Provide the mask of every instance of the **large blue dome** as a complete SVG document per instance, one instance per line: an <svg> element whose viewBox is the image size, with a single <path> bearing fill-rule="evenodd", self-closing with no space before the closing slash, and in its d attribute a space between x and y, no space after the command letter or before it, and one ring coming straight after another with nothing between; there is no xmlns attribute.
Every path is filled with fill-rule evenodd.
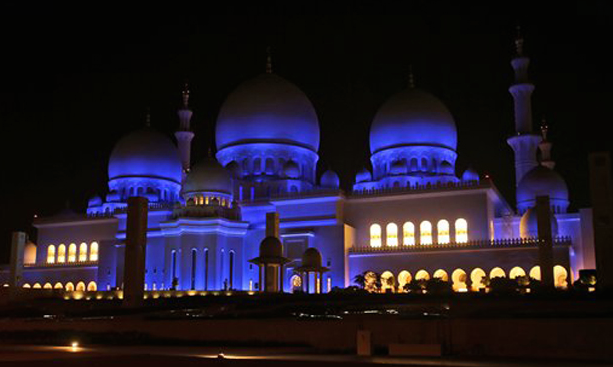
<svg viewBox="0 0 613 367"><path fill-rule="evenodd" d="M166 179L177 183L181 183L182 169L182 164L176 147L169 138L149 127L134 131L121 138L115 146L111 154L108 167L109 180L120 178L136 177Z"/></svg>
<svg viewBox="0 0 613 367"><path fill-rule="evenodd" d="M455 122L450 112L441 101L429 93L413 88L409 88L394 95L381 107L374 118L370 133L370 148L373 153L389 148L408 146L430 146L447 148L455 151L457 146L457 134Z"/></svg>
<svg viewBox="0 0 613 367"><path fill-rule="evenodd" d="M551 206L552 206L554 213L566 212L569 204L569 197L568 188L563 178L555 171L541 165L540 164L525 174L519 182L517 188L516 196L518 208L521 214L531 207L536 206L536 197L541 196L549 196Z"/></svg>
<svg viewBox="0 0 613 367"><path fill-rule="evenodd" d="M216 126L216 142L218 150L231 146L246 143L285 143L304 147L316 152L319 147L320 132L317 115L313 106L304 93L292 83L274 74L262 74L241 84L236 90L232 92L221 107Z"/></svg>

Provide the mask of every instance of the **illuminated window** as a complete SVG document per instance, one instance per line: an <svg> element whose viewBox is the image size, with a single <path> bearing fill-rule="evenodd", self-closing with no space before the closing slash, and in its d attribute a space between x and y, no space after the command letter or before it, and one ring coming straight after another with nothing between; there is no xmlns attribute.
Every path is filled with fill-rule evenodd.
<svg viewBox="0 0 613 367"><path fill-rule="evenodd" d="M567 288L568 284L567 277L568 279L568 273L564 267L560 265L556 265L553 269L554 275L554 284L556 288L564 289Z"/></svg>
<svg viewBox="0 0 613 367"><path fill-rule="evenodd" d="M49 245L47 251L47 263L55 263L55 246L53 245Z"/></svg>
<svg viewBox="0 0 613 367"><path fill-rule="evenodd" d="M66 248L64 244L60 244L58 247L58 251L57 262L60 263L64 263L66 260Z"/></svg>
<svg viewBox="0 0 613 367"><path fill-rule="evenodd" d="M25 247L24 252L24 264L32 264L36 263L37 248L35 244L28 242Z"/></svg>
<svg viewBox="0 0 613 367"><path fill-rule="evenodd" d="M76 286L76 291L84 291L86 290L85 283L81 281L82 282L78 282Z"/></svg>
<svg viewBox="0 0 613 367"><path fill-rule="evenodd" d="M92 242L90 248L90 261L98 261L98 243L96 242Z"/></svg>
<svg viewBox="0 0 613 367"><path fill-rule="evenodd" d="M381 226L377 224L372 224L370 228L370 246L373 247L381 247Z"/></svg>
<svg viewBox="0 0 613 367"><path fill-rule="evenodd" d="M43 285L43 289L51 289L53 288L51 284L50 283L46 283Z"/></svg>
<svg viewBox="0 0 613 367"><path fill-rule="evenodd" d="M63 286L61 282L57 282L54 286L53 288L56 289L63 289Z"/></svg>
<svg viewBox="0 0 613 367"><path fill-rule="evenodd" d="M403 245L415 245L415 227L413 223L411 222L405 222L403 226Z"/></svg>
<svg viewBox="0 0 613 367"><path fill-rule="evenodd" d="M540 266L537 265L532 268L529 273L529 277L536 280L541 280L541 275Z"/></svg>
<svg viewBox="0 0 613 367"><path fill-rule="evenodd" d="M75 289L74 284L72 282L68 282L67 284L66 282L65 290L68 291L74 291Z"/></svg>
<svg viewBox="0 0 613 367"><path fill-rule="evenodd" d="M30 284L26 283L23 285L23 288L29 288L27 289L31 288Z"/></svg>
<svg viewBox="0 0 613 367"><path fill-rule="evenodd" d="M423 221L420 225L420 245L428 245L432 244L432 226L430 222L428 221Z"/></svg>
<svg viewBox="0 0 613 367"><path fill-rule="evenodd" d="M88 247L86 243L81 243L80 247L79 248L79 260L80 262L87 261L87 255Z"/></svg>
<svg viewBox="0 0 613 367"><path fill-rule="evenodd" d="M415 279L420 280L429 280L430 278L430 276L428 272L422 269L423 270L419 270L415 275Z"/></svg>
<svg viewBox="0 0 613 367"><path fill-rule="evenodd" d="M482 279L486 277L486 274L484 270L480 268L475 268L471 273L470 278L472 283L472 287L473 291L478 291L481 289L485 288L485 285Z"/></svg>
<svg viewBox="0 0 613 367"><path fill-rule="evenodd" d="M389 271L386 271L381 274L381 288L384 293L389 289L389 290L393 292L394 290L395 282L395 278L393 273Z"/></svg>
<svg viewBox="0 0 613 367"><path fill-rule="evenodd" d="M504 270L499 267L496 267L490 271L490 279L492 279L498 277L505 278L506 276Z"/></svg>
<svg viewBox="0 0 613 367"><path fill-rule="evenodd" d="M512 268L509 274L510 279L514 279L518 277L524 276L526 275L524 270L520 267L516 267Z"/></svg>
<svg viewBox="0 0 613 367"><path fill-rule="evenodd" d="M394 223L389 223L386 227L386 245L389 246L393 247L398 246L398 229L396 224Z"/></svg>
<svg viewBox="0 0 613 367"><path fill-rule="evenodd" d="M332 281L331 277L328 277L327 280L327 292L329 293L332 289Z"/></svg>
<svg viewBox="0 0 613 367"><path fill-rule="evenodd" d="M404 270L399 273L398 278L398 291L401 292L405 289L404 288L405 284L410 283L412 279L411 275L408 271Z"/></svg>
<svg viewBox="0 0 613 367"><path fill-rule="evenodd" d="M468 233L467 222L465 219L461 218L456 220L455 225L456 238L455 241L457 243L467 243L468 241Z"/></svg>
<svg viewBox="0 0 613 367"><path fill-rule="evenodd" d="M446 271L442 269L437 269L433 274L433 278L437 278L443 281L448 281L449 279L448 275Z"/></svg>
<svg viewBox="0 0 613 367"><path fill-rule="evenodd" d="M440 220L437 224L437 230L438 234L437 239L437 243L442 244L447 244L450 242L449 223L448 221L443 219L444 220Z"/></svg>
<svg viewBox="0 0 613 367"><path fill-rule="evenodd" d="M97 291L97 286L96 282L92 281L88 283L87 287L87 291Z"/></svg>
<svg viewBox="0 0 613 367"><path fill-rule="evenodd" d="M467 280L467 276L466 272L462 269L455 269L452 274L452 287L454 291L459 292L464 292L468 291L466 282Z"/></svg>
<svg viewBox="0 0 613 367"><path fill-rule="evenodd" d="M75 262L76 260L76 244L72 243L71 243L68 249L68 262Z"/></svg>
<svg viewBox="0 0 613 367"><path fill-rule="evenodd" d="M36 283L31 287L34 289L40 289L42 288L40 284L41 283Z"/></svg>

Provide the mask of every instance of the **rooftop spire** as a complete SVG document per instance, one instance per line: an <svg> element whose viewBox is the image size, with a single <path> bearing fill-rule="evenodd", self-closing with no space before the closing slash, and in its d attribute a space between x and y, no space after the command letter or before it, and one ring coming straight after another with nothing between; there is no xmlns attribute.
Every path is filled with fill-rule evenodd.
<svg viewBox="0 0 613 367"><path fill-rule="evenodd" d="M266 63L266 72L267 74L271 74L272 72L272 66L271 53L271 49L269 45L266 49L267 56Z"/></svg>
<svg viewBox="0 0 613 367"><path fill-rule="evenodd" d="M413 68L412 64L409 64L409 74L408 85L411 89L415 87L414 79Z"/></svg>
<svg viewBox="0 0 613 367"><path fill-rule="evenodd" d="M148 127L152 126L151 125L151 118L150 109L149 107L147 108L146 117L145 126Z"/></svg>
<svg viewBox="0 0 613 367"><path fill-rule="evenodd" d="M517 56L521 57L524 56L523 47L524 40L521 31L521 26L517 24L516 28L517 34L516 33L515 44Z"/></svg>
<svg viewBox="0 0 613 367"><path fill-rule="evenodd" d="M187 109L189 104L190 91L189 88L188 82L186 81L182 92L183 104L184 108Z"/></svg>

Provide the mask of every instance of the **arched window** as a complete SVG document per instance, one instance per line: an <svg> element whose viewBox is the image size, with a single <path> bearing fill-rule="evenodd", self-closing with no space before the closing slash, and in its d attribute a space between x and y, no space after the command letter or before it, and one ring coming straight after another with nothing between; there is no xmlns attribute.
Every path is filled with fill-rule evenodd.
<svg viewBox="0 0 613 367"><path fill-rule="evenodd" d="M398 229L396 224L394 223L389 223L386 227L386 246L393 247L399 246L398 245Z"/></svg>
<svg viewBox="0 0 613 367"><path fill-rule="evenodd" d="M90 281L87 285L87 291L97 291L97 285L95 281Z"/></svg>
<svg viewBox="0 0 613 367"><path fill-rule="evenodd" d="M464 218L460 218L455 221L455 242L458 243L467 243L468 241L468 231L467 222Z"/></svg>
<svg viewBox="0 0 613 367"><path fill-rule="evenodd" d="M432 244L432 226L430 222L428 221L422 221L420 225L420 245L428 245Z"/></svg>
<svg viewBox="0 0 613 367"><path fill-rule="evenodd" d="M196 287L196 277L197 257L197 250L192 248L191 253L191 270L190 285L190 289L194 290Z"/></svg>
<svg viewBox="0 0 613 367"><path fill-rule="evenodd" d="M405 222L403 226L403 245L415 245L415 227L413 223L411 222Z"/></svg>
<svg viewBox="0 0 613 367"><path fill-rule="evenodd" d="M88 245L85 243L81 243L79 249L79 262L83 262L88 260L87 259Z"/></svg>
<svg viewBox="0 0 613 367"><path fill-rule="evenodd" d="M556 265L553 269L554 277L554 284L556 288L565 289L568 287L568 283L567 279L568 277L568 273L567 271L564 267L560 265Z"/></svg>
<svg viewBox="0 0 613 367"><path fill-rule="evenodd" d="M55 263L55 253L56 255L55 246L53 245L49 245L47 249L47 264L48 262L50 264Z"/></svg>
<svg viewBox="0 0 613 367"><path fill-rule="evenodd" d="M509 273L509 277L512 279L514 279L518 277L521 277L526 275L524 270L520 267L515 267L511 269Z"/></svg>
<svg viewBox="0 0 613 367"><path fill-rule="evenodd" d="M43 286L43 289L51 289L53 288L51 284L52 283L47 283L49 282L45 283Z"/></svg>
<svg viewBox="0 0 613 367"><path fill-rule="evenodd" d="M428 162L426 158L422 158L421 163L421 171L426 172L428 171Z"/></svg>
<svg viewBox="0 0 613 367"><path fill-rule="evenodd" d="M265 162L265 173L269 175L275 174L274 173L274 160L271 158L267 158Z"/></svg>
<svg viewBox="0 0 613 367"><path fill-rule="evenodd" d="M81 281L77 283L76 287L76 291L84 291L86 290L85 283L82 281Z"/></svg>
<svg viewBox="0 0 613 367"><path fill-rule="evenodd" d="M459 292L466 292L468 291L466 282L467 278L467 276L466 272L462 269L455 269L452 274L452 287L454 291Z"/></svg>
<svg viewBox="0 0 613 367"><path fill-rule="evenodd" d="M377 224L372 224L370 227L370 246L373 247L381 247L381 226Z"/></svg>
<svg viewBox="0 0 613 367"><path fill-rule="evenodd" d="M499 267L495 267L497 268L493 268L490 272L490 279L497 278L495 277L500 277L505 278L506 276L506 275L503 269Z"/></svg>
<svg viewBox="0 0 613 367"><path fill-rule="evenodd" d="M66 260L66 247L64 244L60 244L58 247L58 251L57 262L60 263L64 263Z"/></svg>
<svg viewBox="0 0 613 367"><path fill-rule="evenodd" d="M98 261L98 243L96 242L92 242L90 246L90 255L89 257L90 261Z"/></svg>
<svg viewBox="0 0 613 367"><path fill-rule="evenodd" d="M30 284L26 283L24 285L23 283L23 288L30 289L31 288Z"/></svg>
<svg viewBox="0 0 613 367"><path fill-rule="evenodd" d="M77 250L76 245L75 243L71 243L69 246L68 251L68 262L75 262L76 260L76 254Z"/></svg>
<svg viewBox="0 0 613 367"><path fill-rule="evenodd" d="M74 291L75 289L75 287L73 283L72 282L68 282L67 284L66 282L65 289L67 291Z"/></svg>
<svg viewBox="0 0 613 367"><path fill-rule="evenodd" d="M233 288L233 282L235 255L235 251L233 250L232 249L229 253L229 289L232 290Z"/></svg>
<svg viewBox="0 0 613 367"><path fill-rule="evenodd" d="M437 269L433 274L433 278L437 278L441 280L446 282L450 280L446 271L442 269Z"/></svg>
<svg viewBox="0 0 613 367"><path fill-rule="evenodd" d="M437 233L438 231L437 239L437 243L442 244L447 244L450 242L449 223L448 221L443 219L444 220L440 220L437 224Z"/></svg>
<svg viewBox="0 0 613 367"><path fill-rule="evenodd" d="M381 289L383 293L386 293L388 289L392 292L394 292L395 284L395 278L393 273L389 271L386 271L381 274Z"/></svg>
<svg viewBox="0 0 613 367"><path fill-rule="evenodd" d="M476 268L474 269L473 269L470 275L472 286L473 291L478 291L481 289L485 288L485 284L484 283L483 278L487 276L484 270L480 268Z"/></svg>
<svg viewBox="0 0 613 367"><path fill-rule="evenodd" d="M63 284L61 282L57 282L54 286L54 289L63 289Z"/></svg>
<svg viewBox="0 0 613 367"><path fill-rule="evenodd" d="M428 280L430 279L430 275L429 274L427 271L422 269L423 270L419 270L415 275L415 279L420 280Z"/></svg>
<svg viewBox="0 0 613 367"><path fill-rule="evenodd" d="M529 273L529 277L536 280L541 280L541 275L540 266L537 265L532 268L531 269Z"/></svg>
<svg viewBox="0 0 613 367"><path fill-rule="evenodd" d="M398 274L398 292L402 292L404 289L405 284L410 283L412 279L411 275L408 271L404 270Z"/></svg>
<svg viewBox="0 0 613 367"><path fill-rule="evenodd" d="M259 158L255 158L253 162L253 167L254 165L253 172L255 174L260 174L262 170L261 167L261 158L257 157Z"/></svg>
<svg viewBox="0 0 613 367"><path fill-rule="evenodd" d="M40 289L42 288L40 284L41 283L36 283L31 287L34 289Z"/></svg>

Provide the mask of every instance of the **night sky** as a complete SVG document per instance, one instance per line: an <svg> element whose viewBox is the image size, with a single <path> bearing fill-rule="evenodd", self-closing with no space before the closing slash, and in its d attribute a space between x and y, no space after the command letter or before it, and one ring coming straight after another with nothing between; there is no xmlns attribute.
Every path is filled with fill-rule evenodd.
<svg viewBox="0 0 613 367"><path fill-rule="evenodd" d="M84 211L89 196L106 194L108 157L116 141L126 133L144 125L146 109L150 106L152 126L171 136L178 126L176 111L180 105L182 83L188 78L191 90L192 126L196 136L193 143L192 162L204 156L214 141L214 122L223 100L239 83L264 71L267 45L272 47L273 71L298 85L312 101L320 119L321 137L319 174L329 167L339 172L342 187L349 189L356 171L369 163L368 127L378 107L392 94L407 86L409 64L413 64L416 86L437 95L451 110L458 128L458 175L469 165L482 174L489 173L507 200L514 204L514 175L512 150L504 140L514 131L512 99L507 90L514 77L509 63L514 51L515 24L522 24L526 53L532 58L531 76L536 88L533 98L535 129L544 114L548 121L557 170L567 179L571 195L571 211L589 205L587 153L609 148L611 91L611 56L604 56L610 44L610 10L601 5L561 7L562 1L536 9L533 2L507 2L506 8L422 3L338 2L334 5L307 3L292 6L252 4L248 7L233 5L220 9L203 2L198 8L128 10L108 4L100 8L27 8L5 5L0 9L1 70L0 75L0 114L3 185L0 215L0 262L8 261L11 230L25 230L34 235L31 223L34 214L49 216L69 205L73 210Z"/></svg>

